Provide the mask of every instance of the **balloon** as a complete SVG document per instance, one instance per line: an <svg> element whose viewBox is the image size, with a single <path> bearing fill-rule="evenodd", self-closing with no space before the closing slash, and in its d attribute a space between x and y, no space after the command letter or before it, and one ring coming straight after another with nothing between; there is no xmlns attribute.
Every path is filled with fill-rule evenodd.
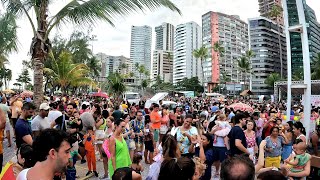
<svg viewBox="0 0 320 180"><path fill-rule="evenodd" d="M290 120L294 120L294 116L290 116Z"/></svg>
<svg viewBox="0 0 320 180"><path fill-rule="evenodd" d="M299 120L299 116L294 116L294 120L297 121Z"/></svg>
<svg viewBox="0 0 320 180"><path fill-rule="evenodd" d="M282 119L285 120L287 119L287 116L285 115L283 115Z"/></svg>

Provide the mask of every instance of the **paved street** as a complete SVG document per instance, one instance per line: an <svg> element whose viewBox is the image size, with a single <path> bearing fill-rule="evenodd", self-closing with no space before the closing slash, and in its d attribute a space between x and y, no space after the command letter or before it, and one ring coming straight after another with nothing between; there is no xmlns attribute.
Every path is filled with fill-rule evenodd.
<svg viewBox="0 0 320 180"><path fill-rule="evenodd" d="M4 165L15 156L16 152L15 148L13 146L9 148L7 139L5 139L3 143L4 151L4 161L3 165ZM83 179L88 170L87 168L87 164L80 164L80 161L78 161L76 165L77 173L77 174L80 178L78 179ZM99 177L103 175L103 164L101 161L97 161L97 172L99 173ZM143 162L144 170L142 173L143 179L145 179L148 173L149 169L149 165L147 165L144 163ZM97 180L100 178L92 177L91 176L90 180ZM212 173L214 176L214 167ZM214 177L213 175L212 177Z"/></svg>

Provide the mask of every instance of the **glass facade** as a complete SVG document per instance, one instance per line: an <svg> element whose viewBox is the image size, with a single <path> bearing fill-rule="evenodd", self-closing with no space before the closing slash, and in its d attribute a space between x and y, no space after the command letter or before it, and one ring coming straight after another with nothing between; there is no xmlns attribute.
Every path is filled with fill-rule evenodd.
<svg viewBox="0 0 320 180"><path fill-rule="evenodd" d="M307 5L305 1L306 0L301 0L303 1L305 14L307 25L308 32L309 44L310 57L311 61L316 57L316 54L320 52L320 26L318 22L317 21L314 10ZM292 63L292 74L303 73L303 59L302 48L301 37L300 33L297 33L291 32L290 35ZM288 11L289 25L291 26L298 25L299 23L298 13L297 9L296 0L287 0Z"/></svg>

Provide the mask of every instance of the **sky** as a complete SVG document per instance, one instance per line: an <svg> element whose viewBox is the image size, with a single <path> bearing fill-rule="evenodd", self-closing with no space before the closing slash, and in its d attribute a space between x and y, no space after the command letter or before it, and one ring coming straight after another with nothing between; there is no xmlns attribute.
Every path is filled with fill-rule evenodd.
<svg viewBox="0 0 320 180"><path fill-rule="evenodd" d="M166 22L176 25L192 21L197 22L201 27L201 16L209 11L213 11L220 12L231 15L239 15L241 19L247 22L249 18L258 17L258 0L172 0L182 12L182 16L165 8L161 8L152 12L149 11L136 13L123 17L117 17L114 27L105 22L98 22L93 28L92 34L97 36L97 41L91 42L93 51L95 54L101 52L110 55L123 55L129 58L130 54L130 46L131 26L147 25L153 27L153 41L152 50L154 49L155 37L154 27ZM28 21L26 18L18 19L18 27L19 51L10 55L9 58L10 63L9 66L13 73L13 77L11 83L11 87L21 72L22 66L22 60L30 60L30 55L28 54L32 37L32 31ZM86 28L70 25L65 25L61 29L52 31L51 38L58 33L67 39L74 30L82 29L86 32ZM49 16L54 14L70 0L60 0L49 8ZM320 20L320 0L306 0L308 5L315 10L318 20ZM35 14L30 14L33 19Z"/></svg>

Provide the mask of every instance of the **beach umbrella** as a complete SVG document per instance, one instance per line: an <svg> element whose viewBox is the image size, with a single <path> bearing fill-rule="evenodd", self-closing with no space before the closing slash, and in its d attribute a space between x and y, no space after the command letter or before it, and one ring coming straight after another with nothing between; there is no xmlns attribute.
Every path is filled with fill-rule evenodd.
<svg viewBox="0 0 320 180"><path fill-rule="evenodd" d="M93 93L92 96L95 97L109 98L109 97L106 93L102 92L95 92L97 93Z"/></svg>
<svg viewBox="0 0 320 180"><path fill-rule="evenodd" d="M250 106L246 104L242 103L233 103L235 104L230 104L232 105L228 106L228 108L232 108L236 111L238 110L242 111L253 112L253 108Z"/></svg>
<svg viewBox="0 0 320 180"><path fill-rule="evenodd" d="M28 91L26 90L24 91L20 94L22 98L23 97L28 97L33 96L33 92L32 91Z"/></svg>

